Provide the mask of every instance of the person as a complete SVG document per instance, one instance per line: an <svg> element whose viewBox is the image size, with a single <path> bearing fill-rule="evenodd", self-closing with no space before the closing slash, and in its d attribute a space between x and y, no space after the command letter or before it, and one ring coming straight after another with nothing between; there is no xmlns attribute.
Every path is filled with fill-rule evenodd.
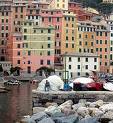
<svg viewBox="0 0 113 123"><path fill-rule="evenodd" d="M46 80L45 87L45 91L49 91L50 89L50 84L48 80Z"/></svg>

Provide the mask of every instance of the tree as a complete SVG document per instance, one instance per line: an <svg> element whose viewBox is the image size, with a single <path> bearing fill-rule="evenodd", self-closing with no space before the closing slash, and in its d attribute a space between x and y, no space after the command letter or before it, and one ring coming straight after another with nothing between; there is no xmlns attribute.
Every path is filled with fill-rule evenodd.
<svg viewBox="0 0 113 123"><path fill-rule="evenodd" d="M1 64L0 67L0 72L3 72L3 68Z"/></svg>
<svg viewBox="0 0 113 123"><path fill-rule="evenodd" d="M17 72L18 76L20 74L16 71L19 71L23 69L19 67L11 67L10 72L10 74L12 74L16 72Z"/></svg>
<svg viewBox="0 0 113 123"><path fill-rule="evenodd" d="M53 72L55 72L55 70L51 68L44 66L40 67L40 68L36 70L36 73L40 71L43 72L45 72L43 73L47 76L46 77L52 73Z"/></svg>

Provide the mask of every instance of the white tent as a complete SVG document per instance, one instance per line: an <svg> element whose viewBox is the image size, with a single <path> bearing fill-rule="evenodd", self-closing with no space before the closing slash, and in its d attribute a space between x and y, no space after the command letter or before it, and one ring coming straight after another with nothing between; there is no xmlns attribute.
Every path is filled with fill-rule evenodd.
<svg viewBox="0 0 113 123"><path fill-rule="evenodd" d="M42 91L46 90L45 89L45 85L47 79L48 80L50 84L51 90L53 91L57 91L61 89L63 89L64 83L59 76L55 75L51 75L53 76L50 76L46 79L44 79L40 82L38 87L37 90Z"/></svg>
<svg viewBox="0 0 113 123"><path fill-rule="evenodd" d="M76 79L72 82L75 83L79 83L86 84L94 82L94 80L90 78L81 77Z"/></svg>
<svg viewBox="0 0 113 123"><path fill-rule="evenodd" d="M109 82L107 83L105 83L103 87L105 89L111 91L113 91L113 84Z"/></svg>

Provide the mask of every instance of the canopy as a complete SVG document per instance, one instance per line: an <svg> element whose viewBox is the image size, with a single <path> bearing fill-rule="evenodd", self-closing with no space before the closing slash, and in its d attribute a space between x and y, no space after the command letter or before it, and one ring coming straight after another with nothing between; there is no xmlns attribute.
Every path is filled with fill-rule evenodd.
<svg viewBox="0 0 113 123"><path fill-rule="evenodd" d="M94 82L94 80L90 78L82 77L76 79L72 82L75 83L79 83L86 84Z"/></svg>
<svg viewBox="0 0 113 123"><path fill-rule="evenodd" d="M113 84L109 82L107 83L105 83L103 87L105 89L111 91L113 91Z"/></svg>
<svg viewBox="0 0 113 123"><path fill-rule="evenodd" d="M44 91L45 89L44 90L45 86L46 80L48 80L50 84L51 90L53 91L57 91L61 89L63 89L64 85L64 83L59 76L55 75L51 75L53 76L49 76L47 79L43 79L39 84L38 88L36 88L40 91Z"/></svg>

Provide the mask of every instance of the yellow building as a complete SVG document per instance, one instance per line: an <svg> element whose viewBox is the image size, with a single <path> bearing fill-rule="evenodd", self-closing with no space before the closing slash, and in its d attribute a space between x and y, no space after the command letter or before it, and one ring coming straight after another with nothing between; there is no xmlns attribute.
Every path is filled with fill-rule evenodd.
<svg viewBox="0 0 113 123"><path fill-rule="evenodd" d="M68 10L68 0L51 0L49 7L49 9L57 9Z"/></svg>
<svg viewBox="0 0 113 123"><path fill-rule="evenodd" d="M62 30L61 45L61 54L64 54L66 52L71 53L76 51L75 47L76 49L77 35L77 24L76 26L77 22L76 16L77 15L73 14L73 12L65 11L64 13L63 11L63 16L62 23L63 27L62 25Z"/></svg>
<svg viewBox="0 0 113 123"><path fill-rule="evenodd" d="M79 21L77 25L78 27L78 33L77 37L78 41L77 39L76 50L78 52L83 52L94 53L95 51L94 46L95 48L95 33L93 25L89 22L91 21Z"/></svg>

